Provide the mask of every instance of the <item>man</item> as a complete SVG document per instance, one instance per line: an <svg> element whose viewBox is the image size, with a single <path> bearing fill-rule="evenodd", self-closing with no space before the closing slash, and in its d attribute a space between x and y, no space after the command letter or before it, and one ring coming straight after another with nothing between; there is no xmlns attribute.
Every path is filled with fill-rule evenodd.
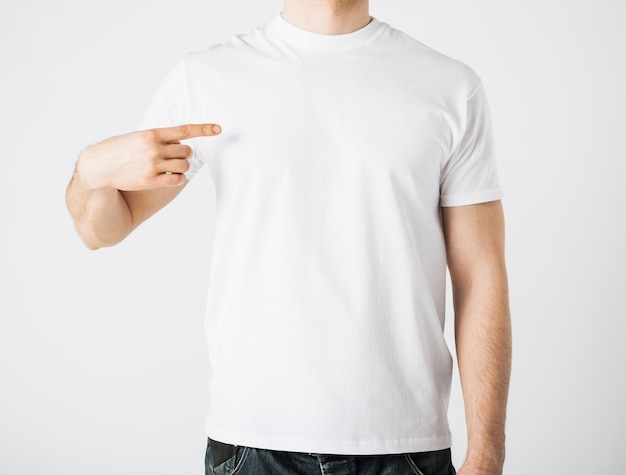
<svg viewBox="0 0 626 475"><path fill-rule="evenodd" d="M452 364L443 336L446 262L451 274L454 296L456 344L468 426L468 451L460 475L500 475L504 458L504 428L511 350L501 199L493 153L489 112L481 81L470 68L429 48L370 16L367 0L286 0L281 14L264 27L185 58L165 80L147 112L142 131L107 139L82 151L67 192L67 204L81 238L90 249L117 244L145 220L173 199L200 166L206 165L215 184L217 210L206 323L210 365L206 473L275 474L454 474L450 456L451 440L446 416Z"/></svg>

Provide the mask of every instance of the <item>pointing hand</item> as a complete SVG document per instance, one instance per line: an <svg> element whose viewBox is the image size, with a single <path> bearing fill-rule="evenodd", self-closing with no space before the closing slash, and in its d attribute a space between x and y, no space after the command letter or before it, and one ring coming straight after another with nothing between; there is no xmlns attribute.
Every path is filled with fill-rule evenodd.
<svg viewBox="0 0 626 475"><path fill-rule="evenodd" d="M204 136L213 136L221 134L221 126L214 124L189 124L177 126L145 130L112 137L86 148L80 155L76 169L85 185L91 189L112 188L124 191L135 191L183 185L186 181L184 174L190 167L188 160L192 154L192 150L189 146L181 144L181 140Z"/></svg>

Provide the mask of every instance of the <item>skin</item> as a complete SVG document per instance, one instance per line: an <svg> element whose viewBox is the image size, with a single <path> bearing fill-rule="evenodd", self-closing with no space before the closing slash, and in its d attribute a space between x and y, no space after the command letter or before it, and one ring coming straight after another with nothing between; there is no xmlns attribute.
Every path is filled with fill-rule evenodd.
<svg viewBox="0 0 626 475"><path fill-rule="evenodd" d="M288 22L306 30L322 34L347 34L358 30L367 25L371 20L368 1L356 0L285 0L281 15Z"/></svg>
<svg viewBox="0 0 626 475"><path fill-rule="evenodd" d="M468 450L465 462L458 471L458 475L501 475L505 452L505 419L511 360L511 327L508 302L508 288L504 252L504 220L501 202L495 201L468 206L443 208L442 213L448 261L453 287L456 345L468 430ZM85 149L80 155L66 194L66 202L78 233L88 248L95 249L119 243L143 222L175 198L187 184L183 173L188 170L191 149L179 141L193 137L218 135L222 129L214 124L193 124L174 127L135 132L110 138ZM343 34L358 30L371 21L368 0L285 0L282 15L285 20L303 29L323 34Z"/></svg>
<svg viewBox="0 0 626 475"><path fill-rule="evenodd" d="M190 169L188 159L191 155L191 147L181 144L180 140L203 136L214 136L222 132L218 124L192 124L173 127L134 132L109 138L83 150L78 159L73 176L66 190L66 203L78 233L87 247L92 250L117 244L130 234L134 229L176 197L187 183L183 173Z"/></svg>
<svg viewBox="0 0 626 475"><path fill-rule="evenodd" d="M442 208L447 255L452 284L455 315L455 336L458 364L464 400L468 437L468 450L465 463L458 471L458 475L501 475L505 454L505 418L511 366L511 325L508 300L508 288L504 252L504 220L501 202L495 201L468 206Z"/></svg>

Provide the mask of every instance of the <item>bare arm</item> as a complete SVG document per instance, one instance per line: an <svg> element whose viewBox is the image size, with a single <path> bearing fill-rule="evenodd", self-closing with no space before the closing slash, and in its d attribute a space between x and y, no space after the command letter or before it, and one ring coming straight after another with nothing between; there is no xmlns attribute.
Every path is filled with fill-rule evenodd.
<svg viewBox="0 0 626 475"><path fill-rule="evenodd" d="M511 328L508 299L508 288L504 252L504 219L500 200L477 205L443 208L443 216L449 267L452 281L455 315L456 348L464 400L468 433L468 452L465 462L458 475L501 475L505 452L505 421L511 362Z"/></svg>
<svg viewBox="0 0 626 475"><path fill-rule="evenodd" d="M184 188L186 181L184 174L189 168L190 147L180 144L180 140L201 136L218 135L221 131L220 127L212 124L195 124L135 132L107 139L84 150L79 157L74 174L66 190L66 202L78 233L87 247L93 249L116 244L122 240L140 224L166 205Z"/></svg>

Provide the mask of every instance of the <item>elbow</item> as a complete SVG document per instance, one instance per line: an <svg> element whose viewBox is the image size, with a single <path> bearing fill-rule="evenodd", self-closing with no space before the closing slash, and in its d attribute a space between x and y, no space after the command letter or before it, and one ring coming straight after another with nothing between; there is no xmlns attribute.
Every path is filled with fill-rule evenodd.
<svg viewBox="0 0 626 475"><path fill-rule="evenodd" d="M86 248L91 251L96 251L102 247L104 247L97 244L83 240L83 242Z"/></svg>
<svg viewBox="0 0 626 475"><path fill-rule="evenodd" d="M82 229L77 226L76 229L78 235L86 248L91 251L95 251L105 247L110 247L115 245L119 243L121 239L109 242L103 240L92 231L94 230L88 230Z"/></svg>
<svg viewBox="0 0 626 475"><path fill-rule="evenodd" d="M122 239L111 242L106 242L96 239L92 236L93 237L81 236L82 241L86 248L91 251L95 251L107 247L111 247L119 243Z"/></svg>
<svg viewBox="0 0 626 475"><path fill-rule="evenodd" d="M92 237L80 232L81 231L77 229L77 233L83 244L88 250L93 251L97 250L103 247L104 247L102 243L99 242Z"/></svg>

